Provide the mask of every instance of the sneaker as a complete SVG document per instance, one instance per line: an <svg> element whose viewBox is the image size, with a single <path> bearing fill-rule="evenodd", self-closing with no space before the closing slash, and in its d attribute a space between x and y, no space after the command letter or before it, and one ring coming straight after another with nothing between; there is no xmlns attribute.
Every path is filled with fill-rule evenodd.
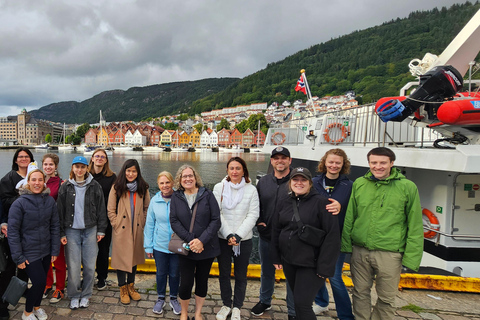
<svg viewBox="0 0 480 320"><path fill-rule="evenodd" d="M259 302L251 309L251 313L256 316L260 316L266 311L271 309L271 305L268 305L261 302Z"/></svg>
<svg viewBox="0 0 480 320"><path fill-rule="evenodd" d="M79 304L80 300L79 298L72 298L70 304L70 309L77 309L79 308Z"/></svg>
<svg viewBox="0 0 480 320"><path fill-rule="evenodd" d="M36 310L34 308L33 313L35 315L38 320L46 320L48 317L44 309L42 308L40 308Z"/></svg>
<svg viewBox="0 0 480 320"><path fill-rule="evenodd" d="M97 290L102 291L107 289L107 285L105 280L103 279L99 279L97 283Z"/></svg>
<svg viewBox="0 0 480 320"><path fill-rule="evenodd" d="M27 317L23 311L22 314L22 320L37 320L37 319L33 313L32 313L28 316Z"/></svg>
<svg viewBox="0 0 480 320"><path fill-rule="evenodd" d="M324 307L321 306L317 304L314 304L312 308L316 316L317 315L323 314L323 313L328 311L328 306Z"/></svg>
<svg viewBox="0 0 480 320"><path fill-rule="evenodd" d="M241 320L241 312L239 308L235 307L232 310L231 316L231 320Z"/></svg>
<svg viewBox="0 0 480 320"><path fill-rule="evenodd" d="M79 305L79 307L83 308L87 308L89 305L89 298L87 298L83 297L85 298L81 298Z"/></svg>
<svg viewBox="0 0 480 320"><path fill-rule="evenodd" d="M181 313L181 306L177 299L170 299L170 300L169 304L172 309L172 312L176 315L180 315Z"/></svg>
<svg viewBox="0 0 480 320"><path fill-rule="evenodd" d="M230 313L231 312L231 308L227 306L222 306L220 310L216 315L216 319L219 320L226 320L226 319Z"/></svg>
<svg viewBox="0 0 480 320"><path fill-rule="evenodd" d="M153 313L157 314L161 314L163 313L163 309L165 304L165 300L160 298L158 298L153 308ZM171 305L171 302L170 303Z"/></svg>
<svg viewBox="0 0 480 320"><path fill-rule="evenodd" d="M46 287L43 294L42 298L44 298L44 299L48 297L49 293L53 290L52 289L51 287Z"/></svg>
<svg viewBox="0 0 480 320"><path fill-rule="evenodd" d="M56 289L53 294L51 300L50 298L50 303L58 303L63 297L64 299L64 292L60 290Z"/></svg>

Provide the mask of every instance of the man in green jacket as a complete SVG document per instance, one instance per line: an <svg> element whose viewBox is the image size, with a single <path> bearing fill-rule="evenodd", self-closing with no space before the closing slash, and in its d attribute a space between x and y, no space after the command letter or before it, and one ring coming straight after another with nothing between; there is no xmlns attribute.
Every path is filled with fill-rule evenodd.
<svg viewBox="0 0 480 320"><path fill-rule="evenodd" d="M384 147L371 149L367 155L370 169L365 176L359 178L354 182L345 220L342 236L342 252L352 253L351 264L351 270L354 287L353 294L353 310L356 319L372 319L385 320L394 318L395 308L395 299L398 287L402 265L415 271L419 269L423 251L423 229L422 216L419 195L416 185L405 177L398 169L393 167L395 159L394 152ZM376 305L371 308L371 299L370 292L375 278L378 299Z"/></svg>

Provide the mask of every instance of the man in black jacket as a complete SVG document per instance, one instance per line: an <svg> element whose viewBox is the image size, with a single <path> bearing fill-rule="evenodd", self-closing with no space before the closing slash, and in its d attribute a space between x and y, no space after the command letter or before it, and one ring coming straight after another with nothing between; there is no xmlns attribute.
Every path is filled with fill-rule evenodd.
<svg viewBox="0 0 480 320"><path fill-rule="evenodd" d="M279 146L272 151L271 158L271 164L273 168L273 172L261 178L257 183L257 187L260 203L260 216L257 222L257 229L260 235L258 248L259 252L261 268L261 284L259 302L252 308L251 312L253 315L260 316L267 310L271 310L271 302L274 290L275 276L275 268L272 260L270 251L271 231L273 215L278 213L277 205L280 203L280 199L288 195L288 187L287 183L290 177L290 166L292 161L289 150L281 146ZM288 316L289 320L295 319L295 312L292 292L287 282L287 299Z"/></svg>

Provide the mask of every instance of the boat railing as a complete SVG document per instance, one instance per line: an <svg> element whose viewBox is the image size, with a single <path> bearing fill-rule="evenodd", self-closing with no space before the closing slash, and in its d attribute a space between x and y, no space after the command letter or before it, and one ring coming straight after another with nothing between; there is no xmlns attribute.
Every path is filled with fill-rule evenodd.
<svg viewBox="0 0 480 320"><path fill-rule="evenodd" d="M275 145L297 145L314 143L314 145L330 144L334 145L395 146L432 147L434 141L443 137L441 134L412 119L408 118L401 122L382 122L375 112L375 104L370 104L356 107L319 113L314 116L292 120L270 126L266 139L266 144Z"/></svg>

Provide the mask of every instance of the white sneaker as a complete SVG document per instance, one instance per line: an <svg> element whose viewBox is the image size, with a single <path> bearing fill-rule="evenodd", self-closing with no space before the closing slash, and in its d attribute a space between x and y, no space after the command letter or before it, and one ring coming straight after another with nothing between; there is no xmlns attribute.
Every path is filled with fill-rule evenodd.
<svg viewBox="0 0 480 320"><path fill-rule="evenodd" d="M72 298L70 304L70 309L78 309L79 307L79 302L80 302L79 298Z"/></svg>
<svg viewBox="0 0 480 320"><path fill-rule="evenodd" d="M42 308L40 308L36 310L34 308L33 313L35 315L38 320L46 320L48 317L44 309Z"/></svg>
<svg viewBox="0 0 480 320"><path fill-rule="evenodd" d="M226 319L230 313L231 312L231 308L226 306L222 306L219 312L217 313L216 318L218 320L226 320Z"/></svg>
<svg viewBox="0 0 480 320"><path fill-rule="evenodd" d="M241 320L241 312L239 308L235 307L232 310L231 316L231 320Z"/></svg>
<svg viewBox="0 0 480 320"><path fill-rule="evenodd" d="M87 308L89 305L89 298L87 298L83 297L85 298L81 298L79 305L79 307L83 308Z"/></svg>
<svg viewBox="0 0 480 320"><path fill-rule="evenodd" d="M328 311L328 306L324 307L320 306L321 305L314 304L312 308L316 316L317 315L323 314L323 313Z"/></svg>
<svg viewBox="0 0 480 320"><path fill-rule="evenodd" d="M33 313L32 313L28 316L27 317L23 311L22 314L22 320L35 320L37 319Z"/></svg>

